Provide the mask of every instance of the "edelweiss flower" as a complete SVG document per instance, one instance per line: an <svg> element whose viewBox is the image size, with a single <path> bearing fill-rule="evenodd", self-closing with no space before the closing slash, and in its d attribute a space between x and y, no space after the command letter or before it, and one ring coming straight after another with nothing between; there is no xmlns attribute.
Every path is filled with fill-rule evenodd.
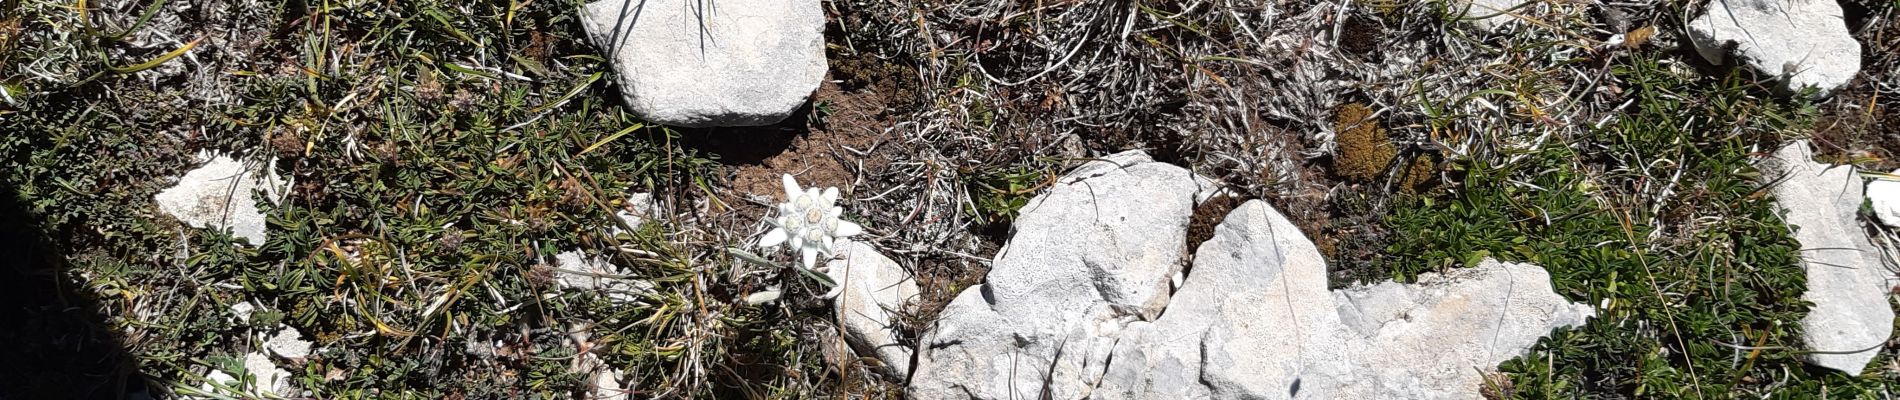
<svg viewBox="0 0 1900 400"><path fill-rule="evenodd" d="M839 219L843 208L834 205L838 199L838 190L834 186L821 191L816 188L801 188L794 178L788 174L781 177L786 191L785 202L778 205L779 216L769 221L775 226L760 239L759 246L763 248L775 247L781 244L789 244L790 249L801 253L803 266L811 270L821 256L828 258L832 255L837 240L862 233L862 228L857 224Z"/></svg>

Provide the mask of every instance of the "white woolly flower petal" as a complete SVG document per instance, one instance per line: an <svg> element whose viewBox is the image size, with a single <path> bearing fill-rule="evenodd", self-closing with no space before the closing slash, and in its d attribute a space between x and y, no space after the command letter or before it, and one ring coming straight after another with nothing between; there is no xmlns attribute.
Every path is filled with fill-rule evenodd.
<svg viewBox="0 0 1900 400"><path fill-rule="evenodd" d="M832 231L832 236L840 238L854 236L862 233L864 231L861 226L852 222L840 219L836 221L836 226Z"/></svg>
<svg viewBox="0 0 1900 400"><path fill-rule="evenodd" d="M782 228L774 228L766 233L760 240L758 246L762 248L768 248L775 247L786 242L790 236L786 230Z"/></svg>
<svg viewBox="0 0 1900 400"><path fill-rule="evenodd" d="M831 259L839 246L843 246L847 237L862 234L864 230L862 226L839 218L844 212L843 207L837 206L841 194L838 188L802 187L790 174L782 174L781 179L785 187L786 198L783 203L776 203L777 215L766 221L775 226L760 238L759 247L775 247L779 245L787 245L790 251L797 253L804 269L823 272L827 269L820 265L822 261ZM756 298L748 298L749 302L761 302L774 300L779 293L774 290L755 294ZM838 296L842 291L842 287L834 285L823 297L830 298Z"/></svg>
<svg viewBox="0 0 1900 400"><path fill-rule="evenodd" d="M786 195L785 199L789 202L798 196L799 193L803 191L795 179L790 174L782 174L782 183L783 183Z"/></svg>
<svg viewBox="0 0 1900 400"><path fill-rule="evenodd" d="M829 207L830 203L826 202L820 189L814 187L812 188L807 188L805 193L811 200L811 202L804 205L806 208L821 207Z"/></svg>
<svg viewBox="0 0 1900 400"><path fill-rule="evenodd" d="M811 248L805 248L802 252L802 262L806 269L811 269L816 263L818 255L818 250Z"/></svg>

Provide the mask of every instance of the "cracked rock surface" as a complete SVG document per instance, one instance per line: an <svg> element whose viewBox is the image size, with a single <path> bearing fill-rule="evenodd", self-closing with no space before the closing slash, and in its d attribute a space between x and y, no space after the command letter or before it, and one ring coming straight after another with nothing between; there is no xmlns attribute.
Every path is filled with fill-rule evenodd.
<svg viewBox="0 0 1900 400"><path fill-rule="evenodd" d="M265 216L257 207L252 194L261 190L268 201L275 202L283 198L289 185L272 171L267 171L264 163L245 163L224 155L205 153L197 156L202 166L188 172L178 180L176 185L159 193L154 197L161 211L195 228L208 229L229 229L234 237L246 239L253 246L263 245L267 237Z"/></svg>
<svg viewBox="0 0 1900 400"><path fill-rule="evenodd" d="M793 114L819 86L827 68L823 37L825 19L819 0L747 0L689 1L601 0L587 4L581 11L582 24L592 42L609 58L621 93L629 108L650 122L683 127L756 126L774 124Z"/></svg>
<svg viewBox="0 0 1900 400"><path fill-rule="evenodd" d="M1733 56L1765 77L1775 77L1784 90L1797 91L1805 87L1815 87L1820 98L1848 83L1859 72L1862 49L1847 29L1842 8L1836 0L1715 0L1709 2L1706 13L1689 23L1690 40L1703 58L1717 65L1725 64Z"/></svg>
<svg viewBox="0 0 1900 400"><path fill-rule="evenodd" d="M1478 398L1484 372L1521 355L1552 329L1581 325L1595 313L1588 305L1570 303L1552 291L1549 276L1541 267L1486 260L1476 266L1440 274L1424 273L1414 285L1393 282L1328 292L1325 264L1318 251L1291 223L1264 202L1250 201L1232 212L1197 253L1194 270L1159 320L1133 323L1124 330L1107 373L1091 397L1105 399L1197 398Z"/></svg>
<svg viewBox="0 0 1900 400"><path fill-rule="evenodd" d="M1812 152L1806 139L1786 145L1762 164L1763 177L1777 183L1772 190L1778 204L1786 213L1784 218L1794 231L1794 237L1801 245L1800 256L1808 287L1802 298L1814 304L1803 321L1803 340L1814 353L1807 355L1808 363L1852 374L1859 374L1878 353L1882 344L1891 337L1895 315L1887 300L1888 290L1895 284L1892 269L1882 261L1880 250L1871 243L1858 221L1858 211L1863 199L1863 184L1852 166L1833 166L1812 161Z"/></svg>
<svg viewBox="0 0 1900 400"><path fill-rule="evenodd" d="M1017 232L998 254L984 284L963 291L939 313L939 320L920 342L918 362L907 393L918 399L979 398L1038 398L1045 389L1061 400L1084 397L1101 374L1122 327L1133 321L1159 315L1167 303L1170 276L1181 269L1186 246L1184 237L1194 205L1214 186L1183 168L1153 161L1144 152L1125 152L1083 165L1024 206L1015 224Z"/></svg>
<svg viewBox="0 0 1900 400"><path fill-rule="evenodd" d="M1594 313L1588 306L1571 303L1552 292L1549 275L1537 266L1489 261L1471 268L1421 276L1416 284L1392 283L1328 292L1325 265L1317 249L1287 220L1264 202L1250 201L1228 215L1194 257L1195 263L1178 291L1169 292L1169 278L1182 268L1186 229L1193 207L1215 186L1179 167L1154 162L1143 154L1130 151L1082 166L1023 209L1015 236L998 256L985 285L963 291L943 312L922 340L908 394L915 399L1103 398L1477 398L1483 372L1523 353L1554 328L1580 325Z"/></svg>

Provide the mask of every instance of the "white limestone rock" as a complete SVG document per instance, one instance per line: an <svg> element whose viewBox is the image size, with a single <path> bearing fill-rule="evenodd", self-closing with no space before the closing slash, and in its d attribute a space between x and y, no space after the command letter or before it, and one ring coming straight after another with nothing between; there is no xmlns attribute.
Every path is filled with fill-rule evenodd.
<svg viewBox="0 0 1900 400"><path fill-rule="evenodd" d="M1194 256L1195 265L1177 291L1169 293L1170 279L1180 270L1187 224L1194 207L1214 186L1178 167L1157 163L1138 153L1124 153L1079 168L1024 208L1015 235L998 257L983 285L964 292L948 305L922 340L907 395L919 399L968 398L1140 399L1259 398L1478 398L1484 372L1525 352L1553 329L1579 325L1594 314L1589 306L1571 303L1553 292L1548 274L1536 266L1491 262L1443 274L1424 274L1416 284L1389 283L1334 292L1327 290L1326 265L1317 248L1289 221L1262 201L1250 201L1232 212Z"/></svg>
<svg viewBox="0 0 1900 400"><path fill-rule="evenodd" d="M823 38L824 17L819 0L688 0L684 1L600 0L587 4L581 12L582 24L592 42L605 53L613 67L621 95L631 110L651 122L682 127L750 126L775 124L795 112L819 86L827 69Z"/></svg>
<svg viewBox="0 0 1900 400"><path fill-rule="evenodd" d="M265 354L253 352L247 354L243 360L246 371L254 377L255 387L255 393L261 397L268 394L285 395L293 394L294 389L291 383L292 373L278 366Z"/></svg>
<svg viewBox="0 0 1900 400"><path fill-rule="evenodd" d="M919 288L906 270L896 262L881 254L871 245L847 239L839 253L843 256L827 262L829 275L844 287L839 296L834 299L834 311L843 323L845 339L860 355L877 357L892 375L902 377L910 372L911 349L899 343L896 336L897 318L903 307L920 295Z"/></svg>
<svg viewBox="0 0 1900 400"><path fill-rule="evenodd" d="M1463 11L1463 16L1471 23L1487 31L1495 30L1519 19L1512 14L1522 14L1527 9L1537 5L1528 3L1534 3L1541 0L1464 0L1461 5L1466 7Z"/></svg>
<svg viewBox="0 0 1900 400"><path fill-rule="evenodd" d="M919 399L974 398L986 399L1039 398L1045 389L1057 400L1085 397L1107 366L1107 358L1124 324L1158 315L1167 303L1170 277L1182 268L1186 228L1195 203L1212 193L1213 184L1183 168L1153 161L1147 155L1133 150L1090 162L1064 176L1050 191L1028 202L1015 224L1016 234L998 255L985 284L963 291L940 313L937 323L922 338L908 394Z"/></svg>
<svg viewBox="0 0 1900 400"><path fill-rule="evenodd" d="M1893 269L1884 262L1879 249L1873 246L1858 221L1857 214L1863 198L1861 181L1851 166L1830 166L1812 161L1812 152L1806 139L1785 145L1761 164L1764 180L1777 183L1772 190L1788 224L1794 229L1794 237L1801 245L1801 264L1806 272L1808 289L1802 298L1814 304L1802 321L1805 344L1814 352L1806 356L1810 364L1858 375L1877 354L1882 344L1891 337L1895 315L1888 302L1887 294L1894 284Z"/></svg>
<svg viewBox="0 0 1900 400"><path fill-rule="evenodd" d="M1586 305L1571 303L1552 292L1548 274L1539 267L1486 260L1478 266L1440 274L1423 274L1415 284L1388 283L1328 292L1325 264L1317 249L1285 218L1263 202L1251 201L1232 212L1196 254L1194 270L1159 320L1131 323L1114 349L1113 363L1092 396L1101 399L1199 398L1480 398L1481 373L1525 352L1552 329L1581 325L1595 313Z"/></svg>
<svg viewBox="0 0 1900 400"><path fill-rule="evenodd" d="M581 354L576 360L572 369L575 373L589 375L588 384L585 395L578 398L585 400L606 400L631 399L633 391L627 384L621 382L621 378L626 375L625 371L610 366L596 355L590 352Z"/></svg>
<svg viewBox="0 0 1900 400"><path fill-rule="evenodd" d="M251 316L256 312L256 306L247 300L233 305L230 310L233 316L241 323L249 323Z"/></svg>
<svg viewBox="0 0 1900 400"><path fill-rule="evenodd" d="M1817 97L1825 97L1855 77L1860 67L1861 47L1847 29L1842 8L1836 0L1715 0L1708 3L1706 13L1689 23L1689 36L1699 54L1707 60L1718 65L1728 63L1731 47L1734 56L1763 76L1776 78L1781 88L1788 91L1797 91L1810 86L1818 89Z"/></svg>
<svg viewBox="0 0 1900 400"><path fill-rule="evenodd" d="M204 380L199 387L199 390L208 393L233 394L239 394L218 388L218 384L226 387L237 388L241 386L241 381L235 377L223 371L214 368L204 376Z"/></svg>
<svg viewBox="0 0 1900 400"><path fill-rule="evenodd" d="M1884 179L1874 179L1867 184L1865 194L1878 221L1889 228L1900 228L1900 181ZM1900 170L1896 170L1893 175L1900 176Z"/></svg>
<svg viewBox="0 0 1900 400"><path fill-rule="evenodd" d="M301 334L297 329L286 326L265 341L264 347L267 351L280 357L291 359L298 359L307 357L311 354L312 342L302 339Z"/></svg>
<svg viewBox="0 0 1900 400"><path fill-rule="evenodd" d="M265 216L257 209L254 193L262 195L265 200L274 203L282 200L289 184L268 168L269 161L249 165L224 155L201 153L197 159L205 165L184 174L176 185L157 194L155 199L161 211L195 228L208 229L229 229L234 237L243 238L254 246L264 244L267 237Z"/></svg>
<svg viewBox="0 0 1900 400"><path fill-rule="evenodd" d="M293 384L294 373L280 366L271 358L271 354L291 360L301 359L310 356L312 343L301 338L300 332L293 328L284 327L268 338L260 333L256 336L261 344L262 350L246 353L240 361L247 376L253 382L247 385L239 378L215 369L206 375L206 381L200 385L199 391L243 398L276 398L296 395L298 391ZM225 388L214 386L213 381Z"/></svg>
<svg viewBox="0 0 1900 400"><path fill-rule="evenodd" d="M645 296L653 294L655 285L650 281L628 277L624 270L599 257L590 257L578 249L557 254L555 266L556 284L563 289L579 291L595 291L615 302L622 303L631 303L640 302Z"/></svg>
<svg viewBox="0 0 1900 400"><path fill-rule="evenodd" d="M628 199L624 208L615 212L615 216L629 229L638 229L649 220L659 217L659 209L651 193L633 193ZM617 234L626 232L620 225L611 226L610 233Z"/></svg>

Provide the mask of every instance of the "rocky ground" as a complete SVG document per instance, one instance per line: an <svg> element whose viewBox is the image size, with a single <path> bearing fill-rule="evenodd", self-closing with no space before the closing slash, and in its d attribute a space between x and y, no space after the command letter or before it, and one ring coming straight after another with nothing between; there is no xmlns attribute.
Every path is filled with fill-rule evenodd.
<svg viewBox="0 0 1900 400"><path fill-rule="evenodd" d="M1894 397L1900 378L1894 226L1900 223L1900 93L1900 4L1889 0L1505 1L1260 0L1116 1L506 1L0 0L0 233L11 256L1 262L0 398L1549 398Z"/></svg>

